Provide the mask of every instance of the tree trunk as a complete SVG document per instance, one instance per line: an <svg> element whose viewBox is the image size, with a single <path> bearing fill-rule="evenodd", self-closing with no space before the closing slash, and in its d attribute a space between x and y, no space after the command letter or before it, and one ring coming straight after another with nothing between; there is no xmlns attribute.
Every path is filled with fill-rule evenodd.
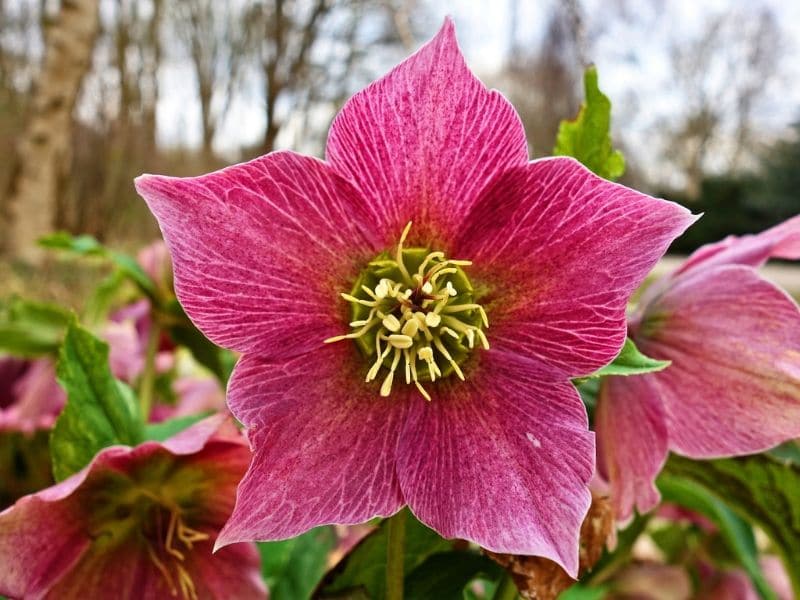
<svg viewBox="0 0 800 600"><path fill-rule="evenodd" d="M37 261L41 255L36 243L37 239L51 231L56 213L58 193L68 172L71 146L72 114L83 78L89 67L99 24L98 11L99 0L62 0L60 14L49 24L45 37L46 46L44 63L34 91L28 124L18 143L15 173L6 199L9 205L11 220L6 250L11 254L24 260Z"/></svg>

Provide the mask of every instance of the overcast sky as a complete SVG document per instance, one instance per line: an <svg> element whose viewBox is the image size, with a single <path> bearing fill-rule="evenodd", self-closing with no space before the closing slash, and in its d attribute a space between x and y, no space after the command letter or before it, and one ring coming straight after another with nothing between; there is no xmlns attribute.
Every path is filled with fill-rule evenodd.
<svg viewBox="0 0 800 600"><path fill-rule="evenodd" d="M594 43L592 60L598 65L602 86L617 107L616 114L634 115L628 123L615 122L616 130L625 130L626 141L647 150L647 130L657 118L666 118L680 110L680 98L671 92L667 59L667 40L679 35L691 36L699 30L708 14L734 9L749 9L756 5L767 5L774 11L786 33L786 48L783 66L785 77L772 83L764 103L756 109L756 119L762 130L780 132L791 122L800 118L800 31L800 1L766 0L754 3L741 0L661 0L668 9L664 15L653 11L642 15L646 26L632 26L615 19L614 29L605 31ZM429 32L434 33L447 13L454 17L460 42L470 65L479 75L488 74L500 67L509 45L509 0L455 0L450 2L428 2ZM199 144L199 108L194 98L191 71L183 64L174 61L166 64L161 73L162 93L158 114L161 141L171 144ZM263 131L264 121L259 89L255 86L236 97L228 118L219 132L215 145L219 151L229 152L244 145L257 143ZM524 43L536 44L547 17L551 0L519 0L518 38ZM591 27L595 27L605 0L587 0L585 4ZM638 110L625 112L625 102L635 87L638 95ZM302 140L293 139L290 131L278 140L279 145L297 146ZM628 2L633 7L646 6L647 2Z"/></svg>

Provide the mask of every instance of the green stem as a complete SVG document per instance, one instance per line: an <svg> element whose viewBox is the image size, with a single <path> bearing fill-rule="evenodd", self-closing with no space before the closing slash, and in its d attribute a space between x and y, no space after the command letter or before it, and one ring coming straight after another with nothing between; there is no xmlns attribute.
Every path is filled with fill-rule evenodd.
<svg viewBox="0 0 800 600"><path fill-rule="evenodd" d="M493 600L515 600L518 596L518 590L516 585L510 574L506 571L497 586L493 595Z"/></svg>
<svg viewBox="0 0 800 600"><path fill-rule="evenodd" d="M404 509L388 519L387 526L388 537L387 546L386 579L386 600L403 600L405 541L406 513Z"/></svg>
<svg viewBox="0 0 800 600"><path fill-rule="evenodd" d="M141 417L145 422L149 422L149 417L153 401L156 373L156 357L160 339L161 327L153 320L150 330L147 343L144 368L141 376L139 390L140 407Z"/></svg>

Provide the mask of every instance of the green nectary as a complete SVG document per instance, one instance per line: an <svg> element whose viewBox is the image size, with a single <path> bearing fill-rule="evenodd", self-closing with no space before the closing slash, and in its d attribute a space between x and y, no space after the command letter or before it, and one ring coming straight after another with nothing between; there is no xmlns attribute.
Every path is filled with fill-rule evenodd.
<svg viewBox="0 0 800 600"><path fill-rule="evenodd" d="M464 379L460 366L478 343L488 349L488 341L484 332L489 321L483 308L475 302L473 288L463 268L470 265L470 261L447 259L443 252L422 248L404 248L403 244L410 228L410 222L404 230L395 253L383 252L370 262L356 280L351 291L341 296L351 304L351 333L327 339L328 343L352 338L371 366L366 377L367 382L374 380L383 369L387 370L381 389L381 395L386 396L390 394L396 371L402 367L406 384L414 384L425 398L431 398L420 382L441 380L453 373Z"/></svg>

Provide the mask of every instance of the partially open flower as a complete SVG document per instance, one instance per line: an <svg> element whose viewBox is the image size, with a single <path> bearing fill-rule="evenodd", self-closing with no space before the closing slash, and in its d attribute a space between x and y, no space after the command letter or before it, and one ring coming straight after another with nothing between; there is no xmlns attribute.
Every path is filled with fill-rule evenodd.
<svg viewBox="0 0 800 600"><path fill-rule="evenodd" d="M629 296L669 245L693 220L687 210L598 178L573 159L557 158L529 162L523 128L512 106L497 92L487 90L467 69L449 20L433 41L347 103L330 128L325 162L290 152L278 152L198 178L140 177L136 186L159 221L173 258L177 293L188 315L211 340L243 354L229 385L230 410L247 426L255 457L238 491L236 508L217 545L243 540L287 538L323 523L351 524L394 513L406 504L424 522L444 536L466 538L498 552L547 556L575 575L578 564L578 532L591 498L587 486L593 471L594 445L583 405L569 378L589 374L614 358L625 338L625 307Z"/></svg>
<svg viewBox="0 0 800 600"><path fill-rule="evenodd" d="M711 458L756 453L800 435L800 310L794 300L784 291L762 278L755 269L771 257L800 259L800 216L757 235L727 239L698 249L677 271L650 286L629 322L630 334L639 348L648 356L673 362L666 370L641 376L606 378L601 387L596 416L600 472L610 483L619 519L630 517L635 506L642 512L653 508L660 498L653 483L670 450L692 458Z"/></svg>
<svg viewBox="0 0 800 600"><path fill-rule="evenodd" d="M53 487L23 498L0 515L0 593L15 598L107 598L159 600L173 597L185 600L241 598L245 600L265 597L258 552L252 544L235 544L212 555L213 541L232 509L235 488L246 467L250 453L241 435L222 417L210 417L161 444L149 441L136 447L114 447L103 449L85 469Z"/></svg>

